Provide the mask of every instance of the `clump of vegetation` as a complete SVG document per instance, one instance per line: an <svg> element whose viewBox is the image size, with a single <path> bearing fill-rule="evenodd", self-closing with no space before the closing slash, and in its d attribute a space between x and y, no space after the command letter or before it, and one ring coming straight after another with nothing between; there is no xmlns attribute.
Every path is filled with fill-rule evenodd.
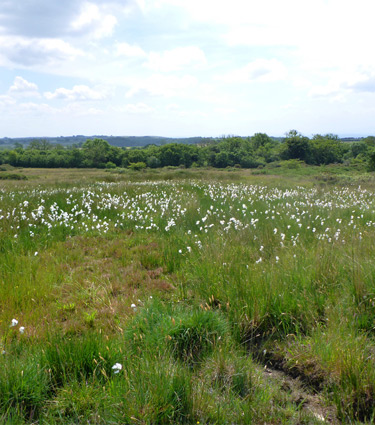
<svg viewBox="0 0 375 425"><path fill-rule="evenodd" d="M139 171L145 169L147 166L145 162L137 162L135 163L130 163L128 166L128 168L135 171Z"/></svg>
<svg viewBox="0 0 375 425"><path fill-rule="evenodd" d="M25 175L16 173L0 173L0 180L26 180L27 178Z"/></svg>

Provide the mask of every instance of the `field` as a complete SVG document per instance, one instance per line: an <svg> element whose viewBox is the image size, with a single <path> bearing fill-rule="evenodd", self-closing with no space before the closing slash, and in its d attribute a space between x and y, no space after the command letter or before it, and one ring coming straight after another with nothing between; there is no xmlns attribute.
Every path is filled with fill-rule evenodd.
<svg viewBox="0 0 375 425"><path fill-rule="evenodd" d="M373 251L375 231L375 180L371 174L349 174L343 168L312 168L246 172L242 170L172 170L137 172L86 170L20 170L27 180L0 179L0 424L287 424L372 423L375 417L375 259Z"/></svg>

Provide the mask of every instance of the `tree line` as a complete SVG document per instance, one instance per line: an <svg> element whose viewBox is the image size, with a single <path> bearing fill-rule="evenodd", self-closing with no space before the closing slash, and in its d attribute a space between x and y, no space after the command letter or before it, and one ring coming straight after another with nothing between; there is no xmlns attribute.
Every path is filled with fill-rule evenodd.
<svg viewBox="0 0 375 425"><path fill-rule="evenodd" d="M138 169L147 167L156 168L168 166L199 167L209 166L219 168L233 167L250 168L261 167L273 162L285 160L299 160L311 165L319 165L336 163L361 164L366 164L370 170L375 170L375 136L369 136L357 142L343 142L335 135L331 134L321 135L317 134L310 138L304 136L295 130L290 130L281 141L271 137L264 133L257 133L247 138L233 136L211 141L198 145L171 143L160 146L151 145L141 148L123 148L111 145L106 140L97 138L86 140L82 146L69 146L53 145L46 140L33 141L25 148L20 143L16 143L14 148L0 150L0 164L9 164L17 167L60 168L107 168L124 167Z"/></svg>

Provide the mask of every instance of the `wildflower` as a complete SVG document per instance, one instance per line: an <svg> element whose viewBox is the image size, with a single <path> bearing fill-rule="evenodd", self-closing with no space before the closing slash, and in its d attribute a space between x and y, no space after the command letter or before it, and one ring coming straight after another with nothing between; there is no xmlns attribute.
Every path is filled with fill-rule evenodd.
<svg viewBox="0 0 375 425"><path fill-rule="evenodd" d="M19 328L19 332L22 334L24 334L25 328L26 327L22 326Z"/></svg>
<svg viewBox="0 0 375 425"><path fill-rule="evenodd" d="M18 322L18 320L16 319L12 319L11 326L12 327L13 327L17 326Z"/></svg>
<svg viewBox="0 0 375 425"><path fill-rule="evenodd" d="M260 264L258 263L262 262L262 257L260 257L256 262L256 264Z"/></svg>
<svg viewBox="0 0 375 425"><path fill-rule="evenodd" d="M112 370L114 370L114 374L118 374L122 369L122 364L118 363L114 363L116 364L112 366Z"/></svg>

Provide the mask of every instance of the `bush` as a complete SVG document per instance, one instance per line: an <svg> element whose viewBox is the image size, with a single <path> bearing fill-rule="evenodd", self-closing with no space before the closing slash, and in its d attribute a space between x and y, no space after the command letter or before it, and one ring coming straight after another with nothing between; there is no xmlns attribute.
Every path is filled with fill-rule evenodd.
<svg viewBox="0 0 375 425"><path fill-rule="evenodd" d="M0 180L25 180L28 178L24 175L13 173L7 173L1 174L0 172Z"/></svg>
<svg viewBox="0 0 375 425"><path fill-rule="evenodd" d="M305 165L305 162L301 160L297 159L292 159L288 160L280 161L279 165L283 168L290 169L297 169L301 168L301 166Z"/></svg>
<svg viewBox="0 0 375 425"><path fill-rule="evenodd" d="M147 159L147 163L148 167L153 168L158 168L161 166L161 162L157 157L153 156L152 156Z"/></svg>
<svg viewBox="0 0 375 425"><path fill-rule="evenodd" d="M368 171L375 171L375 149L373 149L369 152L368 161L368 165L367 163L368 169Z"/></svg>
<svg viewBox="0 0 375 425"><path fill-rule="evenodd" d="M142 162L139 162L135 163L130 163L128 166L128 168L132 170L139 171L145 169L147 167L146 163Z"/></svg>
<svg viewBox="0 0 375 425"><path fill-rule="evenodd" d="M115 163L109 161L109 162L106 163L105 166L106 169L114 169L116 168L116 164L113 164Z"/></svg>

